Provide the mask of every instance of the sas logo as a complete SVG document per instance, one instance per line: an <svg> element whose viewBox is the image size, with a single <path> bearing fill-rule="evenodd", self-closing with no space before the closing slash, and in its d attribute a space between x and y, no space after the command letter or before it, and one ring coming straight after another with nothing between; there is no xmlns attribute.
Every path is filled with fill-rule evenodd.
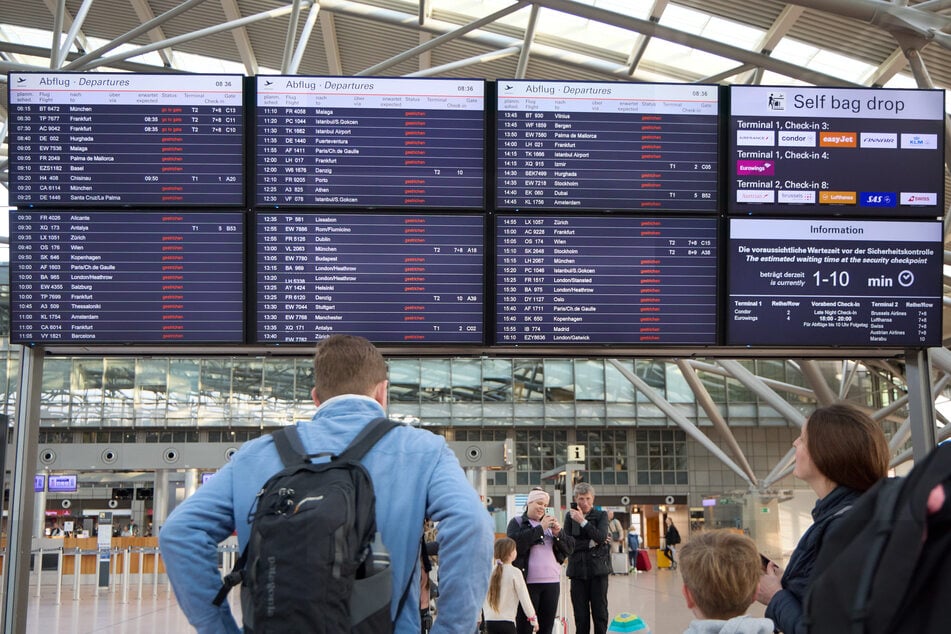
<svg viewBox="0 0 951 634"><path fill-rule="evenodd" d="M895 193L891 192L860 192L860 206L865 207L895 207L897 204L897 197Z"/></svg>

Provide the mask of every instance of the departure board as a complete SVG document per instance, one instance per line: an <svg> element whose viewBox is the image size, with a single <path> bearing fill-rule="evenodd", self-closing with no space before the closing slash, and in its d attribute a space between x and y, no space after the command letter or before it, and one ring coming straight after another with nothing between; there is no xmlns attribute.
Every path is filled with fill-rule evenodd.
<svg viewBox="0 0 951 634"><path fill-rule="evenodd" d="M483 343L484 225L482 215L467 215L352 213L262 213L256 215L257 234L256 287L256 342L282 344L311 343L337 333L359 335L378 343Z"/></svg>
<svg viewBox="0 0 951 634"><path fill-rule="evenodd" d="M497 80L496 207L502 209L716 211L718 200L718 90L716 86L619 83L591 83Z"/></svg>
<svg viewBox="0 0 951 634"><path fill-rule="evenodd" d="M256 171L255 204L259 207L332 207L453 209L482 208L484 200L485 122L484 81L457 79L260 76L256 77Z"/></svg>
<svg viewBox="0 0 951 634"><path fill-rule="evenodd" d="M131 74L39 72L9 74L10 203L16 207L89 206L239 206L244 204L244 126L242 77L238 75Z"/></svg>
<svg viewBox="0 0 951 634"><path fill-rule="evenodd" d="M942 345L942 274L943 250L941 222L745 218L730 220L727 323L728 345L925 347Z"/></svg>
<svg viewBox="0 0 951 634"><path fill-rule="evenodd" d="M936 217L944 214L944 143L945 98L943 90L905 90L797 87L730 86L728 210L735 213L781 213L785 215Z"/></svg>
<svg viewBox="0 0 951 634"><path fill-rule="evenodd" d="M496 252L496 344L598 344L711 345L717 343L717 218L589 216L502 216L498 216L495 230Z"/></svg>
<svg viewBox="0 0 951 634"><path fill-rule="evenodd" d="M10 211L11 249L11 342L25 344L74 343L90 344L103 343L141 344L156 343L244 343L244 231L243 212L31 210Z"/></svg>

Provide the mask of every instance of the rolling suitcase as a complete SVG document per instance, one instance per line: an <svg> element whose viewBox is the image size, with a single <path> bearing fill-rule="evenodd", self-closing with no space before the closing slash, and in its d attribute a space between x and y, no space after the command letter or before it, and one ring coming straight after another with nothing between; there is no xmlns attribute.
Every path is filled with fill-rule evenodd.
<svg viewBox="0 0 951 634"><path fill-rule="evenodd" d="M622 553L612 552L611 554L612 574L628 574L629 570L627 553L620 552Z"/></svg>
<svg viewBox="0 0 951 634"><path fill-rule="evenodd" d="M647 549L639 549L637 554L636 561L636 570L644 572L650 571L652 566Z"/></svg>
<svg viewBox="0 0 951 634"><path fill-rule="evenodd" d="M657 565L658 569L667 568L671 568L671 560L665 553L664 549L657 549Z"/></svg>

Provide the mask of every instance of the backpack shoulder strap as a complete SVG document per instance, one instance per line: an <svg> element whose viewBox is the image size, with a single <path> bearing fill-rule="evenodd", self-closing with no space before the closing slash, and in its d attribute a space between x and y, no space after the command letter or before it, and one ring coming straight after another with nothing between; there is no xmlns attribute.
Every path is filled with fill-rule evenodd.
<svg viewBox="0 0 951 634"><path fill-rule="evenodd" d="M342 461L347 460L357 462L386 434L392 429L401 424L385 417L379 417L369 422L354 439L351 443L336 459Z"/></svg>
<svg viewBox="0 0 951 634"><path fill-rule="evenodd" d="M272 438L284 466L286 467L304 462L309 462L309 457L304 447L298 431L296 425L290 425L275 430L272 434Z"/></svg>

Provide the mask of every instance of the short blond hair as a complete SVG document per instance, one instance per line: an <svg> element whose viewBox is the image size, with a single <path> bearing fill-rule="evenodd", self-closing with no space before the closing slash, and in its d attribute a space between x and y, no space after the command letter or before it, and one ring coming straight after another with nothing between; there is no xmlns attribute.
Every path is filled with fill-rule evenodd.
<svg viewBox="0 0 951 634"><path fill-rule="evenodd" d="M690 592L698 608L705 618L725 620L745 614L754 599L762 571L761 560L757 546L748 536L725 530L711 530L692 536L690 541L681 548L679 566L684 584Z"/></svg>

